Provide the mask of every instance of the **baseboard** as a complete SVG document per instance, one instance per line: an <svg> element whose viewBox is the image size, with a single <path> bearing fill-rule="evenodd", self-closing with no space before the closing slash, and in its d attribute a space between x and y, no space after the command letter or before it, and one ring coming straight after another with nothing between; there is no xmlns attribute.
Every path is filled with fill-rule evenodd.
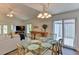
<svg viewBox="0 0 79 59"><path fill-rule="evenodd" d="M76 51L78 51L76 49L65 46L62 46L65 48L70 49Z"/></svg>

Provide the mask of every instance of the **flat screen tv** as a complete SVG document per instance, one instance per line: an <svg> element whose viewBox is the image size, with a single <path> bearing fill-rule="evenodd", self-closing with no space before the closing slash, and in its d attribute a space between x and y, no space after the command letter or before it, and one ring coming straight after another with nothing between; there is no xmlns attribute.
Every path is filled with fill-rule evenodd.
<svg viewBox="0 0 79 59"><path fill-rule="evenodd" d="M25 31L25 26L16 26L16 31L23 31L21 30Z"/></svg>

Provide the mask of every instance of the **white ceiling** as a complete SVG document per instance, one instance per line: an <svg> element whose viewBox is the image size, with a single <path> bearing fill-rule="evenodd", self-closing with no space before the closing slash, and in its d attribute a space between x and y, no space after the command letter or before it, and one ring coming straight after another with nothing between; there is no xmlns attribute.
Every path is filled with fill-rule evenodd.
<svg viewBox="0 0 79 59"><path fill-rule="evenodd" d="M42 11L42 8L41 4L37 3L28 3L20 4L22 3L18 3L16 4L0 4L0 14L6 16L6 14L10 12L10 10L11 8L14 12L15 17L16 17L23 20L31 19L32 17L36 17L36 15L40 12L38 11ZM66 4L62 3L64 4L58 3L51 3L53 4L49 4L49 7L48 12L49 12L53 14L58 14L64 12L75 10L79 9L79 4L75 3L70 4L72 3L64 3ZM46 3L46 5L47 5L47 4ZM9 10L9 8L10 8L10 9Z"/></svg>
<svg viewBox="0 0 79 59"><path fill-rule="evenodd" d="M17 3L19 4L0 4L0 15L6 16L6 14L10 12L12 9L14 12L14 17L16 17L20 19L25 20L29 19L33 17L37 14L38 14L38 11L33 9L34 8L31 8L27 6L26 6L23 4ZM10 11L10 9L11 9L11 10Z"/></svg>
<svg viewBox="0 0 79 59"><path fill-rule="evenodd" d="M74 10L79 9L79 3L51 3L50 5L49 3L49 7L48 11L53 14L58 14L64 12L70 11ZM28 4L24 4L39 11L42 11L43 7L42 9L42 3L38 3L34 4L35 3L32 3ZM46 5L46 4L45 3L45 5Z"/></svg>

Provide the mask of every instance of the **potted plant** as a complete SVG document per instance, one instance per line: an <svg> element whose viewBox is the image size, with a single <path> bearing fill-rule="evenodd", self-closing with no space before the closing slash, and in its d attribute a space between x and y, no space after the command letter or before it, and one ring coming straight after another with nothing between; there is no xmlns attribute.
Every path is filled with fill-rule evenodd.
<svg viewBox="0 0 79 59"><path fill-rule="evenodd" d="M47 26L48 28L47 24L43 24L42 27L46 33Z"/></svg>

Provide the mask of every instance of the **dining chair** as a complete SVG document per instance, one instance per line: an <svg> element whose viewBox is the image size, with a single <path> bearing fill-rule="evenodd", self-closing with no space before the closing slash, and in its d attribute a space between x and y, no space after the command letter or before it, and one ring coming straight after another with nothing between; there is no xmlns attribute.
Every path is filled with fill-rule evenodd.
<svg viewBox="0 0 79 59"><path fill-rule="evenodd" d="M24 55L25 54L25 50L23 46L17 43L16 45L17 49L17 54L20 55Z"/></svg>
<svg viewBox="0 0 79 59"><path fill-rule="evenodd" d="M23 47L23 46L17 43L17 55L35 55L30 51L28 51L28 49Z"/></svg>
<svg viewBox="0 0 79 59"><path fill-rule="evenodd" d="M24 55L35 55L31 52L29 52Z"/></svg>
<svg viewBox="0 0 79 59"><path fill-rule="evenodd" d="M52 49L51 47L52 53L52 55L58 55L58 44L56 43L57 44L52 44Z"/></svg>
<svg viewBox="0 0 79 59"><path fill-rule="evenodd" d="M63 45L63 39L59 39L58 42L58 54L62 54L60 55L64 54L62 53Z"/></svg>

